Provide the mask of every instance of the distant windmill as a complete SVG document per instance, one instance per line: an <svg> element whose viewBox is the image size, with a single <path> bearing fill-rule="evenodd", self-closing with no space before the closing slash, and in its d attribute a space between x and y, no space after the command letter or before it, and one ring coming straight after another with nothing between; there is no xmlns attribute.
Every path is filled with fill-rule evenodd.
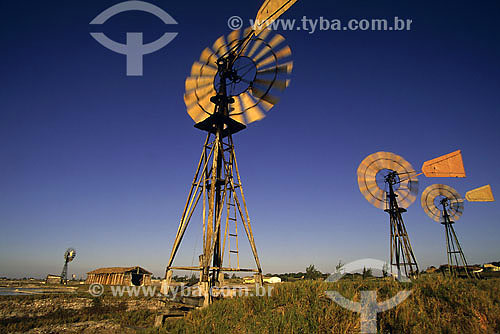
<svg viewBox="0 0 500 334"><path fill-rule="evenodd" d="M428 177L465 177L465 173L460 150L449 154L424 162L420 172L416 171L409 162L400 156L389 152L376 152L366 157L358 167L357 174L359 189L368 202L390 214L390 254L391 268L396 267L398 278L404 270L405 277L416 276L419 270L402 215L415 200L418 192L418 181L417 176L423 174Z"/></svg>
<svg viewBox="0 0 500 334"><path fill-rule="evenodd" d="M66 284L68 280L67 279L67 275L68 263L72 261L75 257L76 256L76 252L75 249L71 248L68 248L65 252L64 257L65 261L61 275L61 284Z"/></svg>
<svg viewBox="0 0 500 334"><path fill-rule="evenodd" d="M442 184L433 184L425 189L422 194L421 200L421 204L424 210L431 219L444 225L446 237L446 244L448 264L448 272L451 274L458 274L460 265L464 268L465 276L471 277L468 268L468 264L452 224L461 217L464 207L464 200L458 192L452 187ZM475 201L488 202L494 200L490 185L487 185L467 192L465 198L469 201Z"/></svg>

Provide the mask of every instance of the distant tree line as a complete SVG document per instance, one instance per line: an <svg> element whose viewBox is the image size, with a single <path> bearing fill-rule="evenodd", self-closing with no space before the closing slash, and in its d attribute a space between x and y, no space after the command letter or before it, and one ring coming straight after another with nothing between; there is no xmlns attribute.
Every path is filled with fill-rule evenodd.
<svg viewBox="0 0 500 334"><path fill-rule="evenodd" d="M286 273L282 274L268 274L268 276L274 276L279 277L282 281L287 282L295 281L300 279L313 280L323 280L329 277L331 273L323 273L314 266L316 265L310 264L305 270L305 272ZM368 268L363 268L363 271L360 273L345 273L343 278L347 279L360 278L365 279L369 278L374 277L372 269ZM336 271L340 271L344 265L341 261L336 267ZM382 277L388 277L387 269L384 267L382 271Z"/></svg>

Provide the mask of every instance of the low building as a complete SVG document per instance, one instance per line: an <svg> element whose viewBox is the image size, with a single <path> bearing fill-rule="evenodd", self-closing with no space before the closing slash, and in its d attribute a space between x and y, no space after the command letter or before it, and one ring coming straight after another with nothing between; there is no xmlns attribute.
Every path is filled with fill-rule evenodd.
<svg viewBox="0 0 500 334"><path fill-rule="evenodd" d="M116 267L100 268L87 273L87 278L85 283L88 284L98 283L104 285L140 286L147 286L151 285L151 277L152 273L138 266L133 267Z"/></svg>
<svg viewBox="0 0 500 334"><path fill-rule="evenodd" d="M435 268L437 267L431 266L427 268L425 272L428 273L433 273L437 271L439 269Z"/></svg>
<svg viewBox="0 0 500 334"><path fill-rule="evenodd" d="M278 277L263 277L263 282L266 283L274 284L277 283L281 283L281 279ZM254 284L255 282L255 277L253 276L246 276L248 277L243 277L243 283L246 284Z"/></svg>
<svg viewBox="0 0 500 334"><path fill-rule="evenodd" d="M243 277L243 283L246 284L254 284L255 282L255 278L252 276L246 276L248 277Z"/></svg>
<svg viewBox="0 0 500 334"><path fill-rule="evenodd" d="M60 284L61 282L61 276L59 275L48 274L46 278L46 284Z"/></svg>
<svg viewBox="0 0 500 334"><path fill-rule="evenodd" d="M277 283L281 283L281 278L277 277L264 277L263 280L266 283L274 284Z"/></svg>
<svg viewBox="0 0 500 334"><path fill-rule="evenodd" d="M500 267L493 264L487 263L489 264L484 264L483 266L485 270L492 271L496 271L496 272L500 271Z"/></svg>

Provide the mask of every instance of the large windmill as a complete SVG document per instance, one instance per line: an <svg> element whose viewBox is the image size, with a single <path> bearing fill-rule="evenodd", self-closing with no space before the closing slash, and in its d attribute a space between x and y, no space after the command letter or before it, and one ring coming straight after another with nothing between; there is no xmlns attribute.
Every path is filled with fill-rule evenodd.
<svg viewBox="0 0 500 334"><path fill-rule="evenodd" d="M446 244L446 249L448 265L447 269L449 274L456 275L460 275L460 268L463 268L463 275L467 277L472 276L469 270L467 261L454 229L453 225L462 215L464 207L464 200L458 192L453 188L447 185L441 184L434 184L429 186L423 191L421 199L421 204L424 210L431 219L442 224L445 228ZM489 202L494 200L490 185L487 185L467 192L465 197L468 201L481 202Z"/></svg>
<svg viewBox="0 0 500 334"><path fill-rule="evenodd" d="M265 115L278 101L277 95L287 87L292 68L290 48L285 45L283 36L277 34L273 35L266 26L278 17L296 1L285 1L267 0L259 10L256 20L259 24L244 31L232 31L226 38L222 36L216 40L212 46L204 49L199 59L192 65L191 74L185 81L186 91L184 98L188 113L195 122L195 128L208 132L206 138L180 222L166 269L165 281L161 291L168 292L173 270L196 270L200 272L200 291L204 298L204 306L212 301L211 289L223 285L223 272L253 272L258 283L262 283L262 271L256 247L237 163L233 139L234 134L246 128L246 124L262 119ZM203 251L199 258L199 266L173 266L174 259L194 211L200 205L202 210ZM238 224L243 229L249 242L255 263L255 268L241 268L239 261ZM224 260L227 251L227 266Z"/></svg>
<svg viewBox="0 0 500 334"><path fill-rule="evenodd" d="M415 200L418 192L418 176L423 174L428 177L465 177L461 153L459 150L449 154L424 162L420 172L416 171L411 164L400 156L389 152L377 152L366 157L358 167L357 174L359 189L368 202L389 214L390 232L390 258L391 268L397 268L397 274L399 278L403 272L406 277L417 276L419 269L402 215Z"/></svg>

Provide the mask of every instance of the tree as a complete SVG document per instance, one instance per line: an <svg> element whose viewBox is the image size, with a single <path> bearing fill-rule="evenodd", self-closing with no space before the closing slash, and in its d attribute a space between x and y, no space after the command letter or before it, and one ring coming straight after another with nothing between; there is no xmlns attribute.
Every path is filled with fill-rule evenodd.
<svg viewBox="0 0 500 334"><path fill-rule="evenodd" d="M373 277L372 272L372 270L370 269L366 269L366 267L363 267L363 269L362 278L365 279L369 277Z"/></svg>
<svg viewBox="0 0 500 334"><path fill-rule="evenodd" d="M198 279L194 273L193 273L189 279L187 283L190 285L195 284L198 282Z"/></svg>
<svg viewBox="0 0 500 334"><path fill-rule="evenodd" d="M172 277L173 281L178 282L183 282L187 281L187 277L185 276L179 276L175 275Z"/></svg>
<svg viewBox="0 0 500 334"><path fill-rule="evenodd" d="M303 276L307 279L316 279L321 277L322 275L322 274L319 270L318 271L312 263L311 265L306 268L306 274Z"/></svg>
<svg viewBox="0 0 500 334"><path fill-rule="evenodd" d="M346 264L342 263L342 260L339 260L339 263L336 265L335 270L336 268L336 272L340 272L341 270L345 265Z"/></svg>
<svg viewBox="0 0 500 334"><path fill-rule="evenodd" d="M382 273L383 277L388 277L388 264L386 263L385 262L382 268Z"/></svg>

